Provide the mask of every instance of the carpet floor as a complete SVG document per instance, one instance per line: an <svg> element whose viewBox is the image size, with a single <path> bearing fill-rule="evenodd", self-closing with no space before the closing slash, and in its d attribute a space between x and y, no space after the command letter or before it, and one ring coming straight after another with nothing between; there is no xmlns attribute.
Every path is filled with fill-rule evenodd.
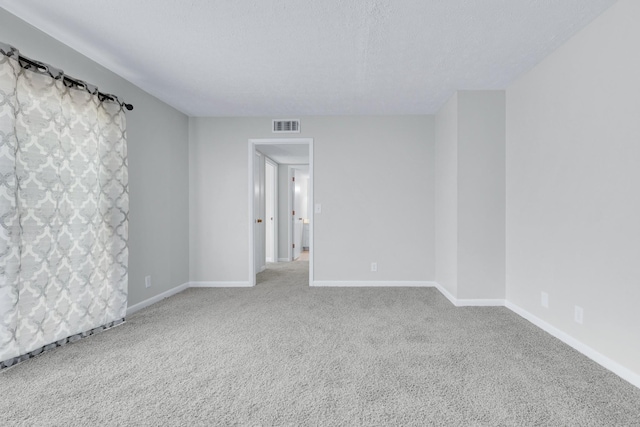
<svg viewBox="0 0 640 427"><path fill-rule="evenodd" d="M504 307L455 308L434 288L308 288L308 262L270 264L254 288L216 289L192 288L131 315L124 325L43 354L0 373L0 426L66 426L323 425L564 426L640 426L640 391Z"/></svg>

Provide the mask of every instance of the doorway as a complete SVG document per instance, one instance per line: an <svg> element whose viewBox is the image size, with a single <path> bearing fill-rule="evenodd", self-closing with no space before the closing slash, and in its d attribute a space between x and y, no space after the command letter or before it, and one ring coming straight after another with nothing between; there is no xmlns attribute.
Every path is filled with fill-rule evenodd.
<svg viewBox="0 0 640 427"><path fill-rule="evenodd" d="M287 262L307 257L309 262L309 285L313 282L313 138L284 138L280 139L249 139L248 167L249 175L249 281L252 286L256 286L256 275L265 269L267 262ZM304 248L309 249L303 253Z"/></svg>
<svg viewBox="0 0 640 427"><path fill-rule="evenodd" d="M278 250L277 245L278 232L277 221L278 179L278 164L269 158L265 157L265 245L265 257L267 263L277 262L278 258L277 254Z"/></svg>
<svg viewBox="0 0 640 427"><path fill-rule="evenodd" d="M292 214L291 221L292 251L291 261L307 258L309 249L310 205L309 192L309 165L294 165L289 167L291 179L291 208Z"/></svg>

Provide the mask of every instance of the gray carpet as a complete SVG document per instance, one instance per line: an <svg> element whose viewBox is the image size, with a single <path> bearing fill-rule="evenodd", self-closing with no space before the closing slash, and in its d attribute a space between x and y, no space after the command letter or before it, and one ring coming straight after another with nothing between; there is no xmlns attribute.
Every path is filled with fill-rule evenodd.
<svg viewBox="0 0 640 427"><path fill-rule="evenodd" d="M259 276L258 287L238 289L190 289L130 316L126 324L44 354L0 373L0 426L21 425L114 425L133 426L156 425L445 425L459 426L538 425L574 426L640 425L640 391L505 308L455 308L433 288L308 288L306 262L273 265Z"/></svg>

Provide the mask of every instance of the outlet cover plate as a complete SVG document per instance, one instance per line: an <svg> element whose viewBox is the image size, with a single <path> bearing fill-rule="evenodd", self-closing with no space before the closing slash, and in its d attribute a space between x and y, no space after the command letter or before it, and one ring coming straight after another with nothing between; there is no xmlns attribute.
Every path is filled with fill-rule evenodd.
<svg viewBox="0 0 640 427"><path fill-rule="evenodd" d="M548 293L544 292L542 292L541 295L541 303L542 307L547 308L549 307L549 297Z"/></svg>

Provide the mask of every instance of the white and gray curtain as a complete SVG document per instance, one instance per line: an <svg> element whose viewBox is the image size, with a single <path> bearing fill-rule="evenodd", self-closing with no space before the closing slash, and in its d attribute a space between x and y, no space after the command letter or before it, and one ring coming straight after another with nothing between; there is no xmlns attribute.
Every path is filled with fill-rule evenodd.
<svg viewBox="0 0 640 427"><path fill-rule="evenodd" d="M126 314L128 277L128 183L125 115L121 105L82 85L69 85L61 71L40 67L25 68L16 49L0 43L0 365L9 366L26 356L65 342L70 337L120 322Z"/></svg>

